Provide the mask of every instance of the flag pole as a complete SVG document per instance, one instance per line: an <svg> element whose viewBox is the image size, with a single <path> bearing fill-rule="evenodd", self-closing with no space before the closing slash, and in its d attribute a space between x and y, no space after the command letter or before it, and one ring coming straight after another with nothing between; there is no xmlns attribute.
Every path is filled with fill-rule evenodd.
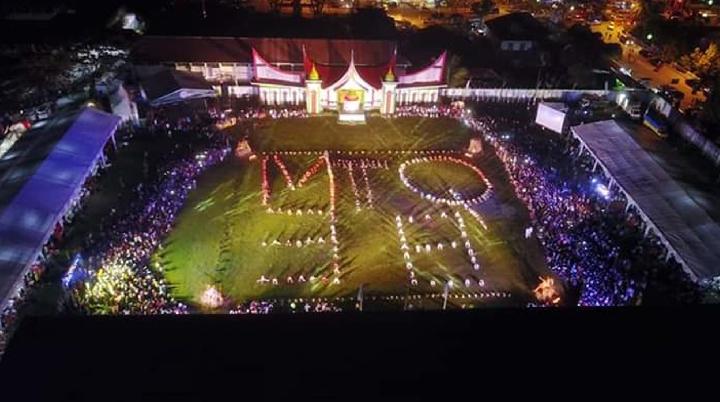
<svg viewBox="0 0 720 402"><path fill-rule="evenodd" d="M447 281L444 288L443 299L443 310L446 310L447 306L448 296L449 295L450 281Z"/></svg>
<svg viewBox="0 0 720 402"><path fill-rule="evenodd" d="M358 307L359 311L363 312L363 303L364 299L363 292L364 285L360 285L357 296Z"/></svg>

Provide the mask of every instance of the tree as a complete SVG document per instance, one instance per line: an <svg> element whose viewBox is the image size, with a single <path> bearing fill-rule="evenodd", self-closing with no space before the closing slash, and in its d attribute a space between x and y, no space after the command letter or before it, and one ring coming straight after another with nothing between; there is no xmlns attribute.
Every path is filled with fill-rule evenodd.
<svg viewBox="0 0 720 402"><path fill-rule="evenodd" d="M268 0L272 12L279 12L282 6L282 0Z"/></svg>
<svg viewBox="0 0 720 402"><path fill-rule="evenodd" d="M452 73L448 82L450 87L453 88L463 87L467 84L469 77L469 72L467 68L463 67L457 67Z"/></svg>
<svg viewBox="0 0 720 402"><path fill-rule="evenodd" d="M448 0L448 6L454 10L454 12L457 12L459 8L463 7L467 7L470 5L470 1L466 0Z"/></svg>
<svg viewBox="0 0 720 402"><path fill-rule="evenodd" d="M321 16L326 2L326 0L311 0L311 7L314 15L317 16Z"/></svg>
<svg viewBox="0 0 720 402"><path fill-rule="evenodd" d="M488 15L493 9L495 5L493 0L481 0L481 1L473 3L471 7L474 13L480 17L484 17Z"/></svg>
<svg viewBox="0 0 720 402"><path fill-rule="evenodd" d="M618 45L610 45L604 43L599 33L593 32L586 26L576 25L566 31L562 38L562 51L559 56L564 65L570 65L580 62L587 64L594 67L601 67L607 58L617 56L622 51Z"/></svg>
<svg viewBox="0 0 720 402"><path fill-rule="evenodd" d="M661 2L653 2L646 0L643 5L636 25L632 32L635 36L659 51L661 58L665 61L675 61L683 54L690 52L697 42L698 35L702 35L702 30L690 24L681 21L665 19L661 14L661 10L657 6Z"/></svg>
<svg viewBox="0 0 720 402"><path fill-rule="evenodd" d="M587 65L583 63L576 63L569 66L567 71L568 77L572 83L573 87L586 88L592 88L595 82L595 76L591 68Z"/></svg>
<svg viewBox="0 0 720 402"><path fill-rule="evenodd" d="M682 57L680 62L688 66L691 66L696 74L702 77L716 76L720 71L720 56L718 47L716 43L712 42L704 49L697 48L690 54Z"/></svg>
<svg viewBox="0 0 720 402"><path fill-rule="evenodd" d="M607 66L608 59L618 56L621 52L619 45L612 45L604 43L599 33L592 32L588 27L580 25L575 25L562 34L560 44L562 46L559 53L559 65L563 66L567 66L565 77L570 85L583 88L590 88L596 83L597 79L594 69L603 68Z"/></svg>
<svg viewBox="0 0 720 402"><path fill-rule="evenodd" d="M447 81L450 87L461 87L465 85L469 77L469 73L467 69L462 65L462 61L460 57L456 55L451 55L447 63Z"/></svg>
<svg viewBox="0 0 720 402"><path fill-rule="evenodd" d="M720 123L720 78L715 78L713 81L711 91L705 102L702 105L702 109L700 115L701 120L710 127L717 127Z"/></svg>

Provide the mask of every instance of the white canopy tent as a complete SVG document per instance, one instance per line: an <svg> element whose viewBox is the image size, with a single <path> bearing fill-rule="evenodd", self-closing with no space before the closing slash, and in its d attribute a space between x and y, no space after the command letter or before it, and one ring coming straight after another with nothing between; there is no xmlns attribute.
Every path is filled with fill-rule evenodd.
<svg viewBox="0 0 720 402"><path fill-rule="evenodd" d="M114 134L120 122L120 117L88 107L78 112L54 117L41 125L34 127L0 159L0 309L4 308L22 286L24 277L53 233L56 224L72 207L86 179L104 159L103 150L108 141L114 141Z"/></svg>
<svg viewBox="0 0 720 402"><path fill-rule="evenodd" d="M175 70L164 70L142 81L142 92L151 105L155 107L180 103L191 100L215 97L217 93L201 74L197 73Z"/></svg>
<svg viewBox="0 0 720 402"><path fill-rule="evenodd" d="M677 181L672 178L645 150L641 148L629 134L613 120L608 120L572 127L571 131L581 144L581 151L587 150L610 179L610 186L617 185L627 198L629 204L638 210L648 228L654 231L668 250L668 255L674 257L696 281L720 276L720 227Z"/></svg>

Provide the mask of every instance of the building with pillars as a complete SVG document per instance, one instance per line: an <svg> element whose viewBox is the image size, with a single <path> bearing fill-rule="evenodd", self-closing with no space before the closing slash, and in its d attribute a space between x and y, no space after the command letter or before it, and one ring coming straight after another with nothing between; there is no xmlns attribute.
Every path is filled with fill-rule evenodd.
<svg viewBox="0 0 720 402"><path fill-rule="evenodd" d="M355 51L351 47L349 61L344 65L323 64L316 62L303 47L303 71L292 72L280 70L253 48L253 76L252 85L257 87L261 103L270 105L299 104L304 102L309 113L316 114L326 110L338 111L341 122L362 122L367 111L377 110L386 115L394 113L397 104L437 102L441 88L445 87L445 72L446 52L442 53L428 66L417 71L397 73L397 53L395 49L388 53L386 62L373 65L357 65Z"/></svg>
<svg viewBox="0 0 720 402"><path fill-rule="evenodd" d="M426 67L415 68L398 52L395 41L383 40L309 39L279 38L156 37L148 37L141 40L133 50L135 66L164 64L179 70L200 73L213 87L218 94L228 96L257 96L261 103L273 106L292 105L305 106L308 112L314 114L326 111L337 111L348 121L363 119L366 111L378 111L384 114L392 114L398 105L437 102L441 88L446 87L446 52L442 53Z"/></svg>

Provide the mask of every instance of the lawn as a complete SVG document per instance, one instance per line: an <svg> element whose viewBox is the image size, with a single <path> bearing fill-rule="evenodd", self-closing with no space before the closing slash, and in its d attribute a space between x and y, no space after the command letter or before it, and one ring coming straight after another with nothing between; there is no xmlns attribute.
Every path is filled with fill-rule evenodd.
<svg viewBox="0 0 720 402"><path fill-rule="evenodd" d="M494 196L479 208L485 227L463 208L433 205L405 187L398 175L398 165L414 155L392 155L376 152L363 155L364 163L378 161L375 165L362 168L361 159L331 154L335 193L337 252L332 249L330 221L331 198L329 174L325 164L300 188L297 181L321 155L280 155L296 188L291 189L276 162L269 158L267 173L270 194L268 204L263 206L261 157L252 160L233 158L210 170L202 177L178 218L176 226L155 258L163 267L177 297L196 305L207 286L215 286L233 303L262 298L323 297L353 296L362 285L367 295L439 294L446 282L451 281L453 294L461 295L498 290L510 292L521 301L526 299L537 282L537 276L547 272L539 248L521 237L521 233L527 222L527 214L512 194L498 161L490 154L467 160L481 168L493 184ZM328 118L274 121L251 136L264 152L276 150L355 150L363 148L377 151L401 149L404 143L413 149L459 149L470 135L465 128L454 121L410 118L391 120L372 119L368 126L338 126ZM437 175L427 166L412 172L415 181L427 182L427 190L442 191L445 185L471 193L485 191L466 167L447 163L438 163ZM408 249L405 257L396 220L400 216ZM465 241L474 252L479 269L475 270ZM412 261L414 278L407 268L407 261ZM352 138L343 138L346 129L351 131ZM338 262L339 272L334 272L333 259ZM361 142L363 128L369 131Z"/></svg>
<svg viewBox="0 0 720 402"><path fill-rule="evenodd" d="M268 152L282 150L322 151L327 150L410 150L439 149L464 149L468 147L471 132L451 118L440 118L436 119L407 117L391 119L369 116L366 125L339 125L336 117L320 117L309 119L289 119L265 120L260 122L260 128L251 134L249 140L252 149L259 152Z"/></svg>
<svg viewBox="0 0 720 402"><path fill-rule="evenodd" d="M474 171L469 168L458 166L457 164L446 161L434 161L415 164L409 164L406 169L406 174L409 180L417 185L422 192L436 194L448 198L452 198L451 190L462 190L467 198L471 198L483 194L487 189L487 187Z"/></svg>

